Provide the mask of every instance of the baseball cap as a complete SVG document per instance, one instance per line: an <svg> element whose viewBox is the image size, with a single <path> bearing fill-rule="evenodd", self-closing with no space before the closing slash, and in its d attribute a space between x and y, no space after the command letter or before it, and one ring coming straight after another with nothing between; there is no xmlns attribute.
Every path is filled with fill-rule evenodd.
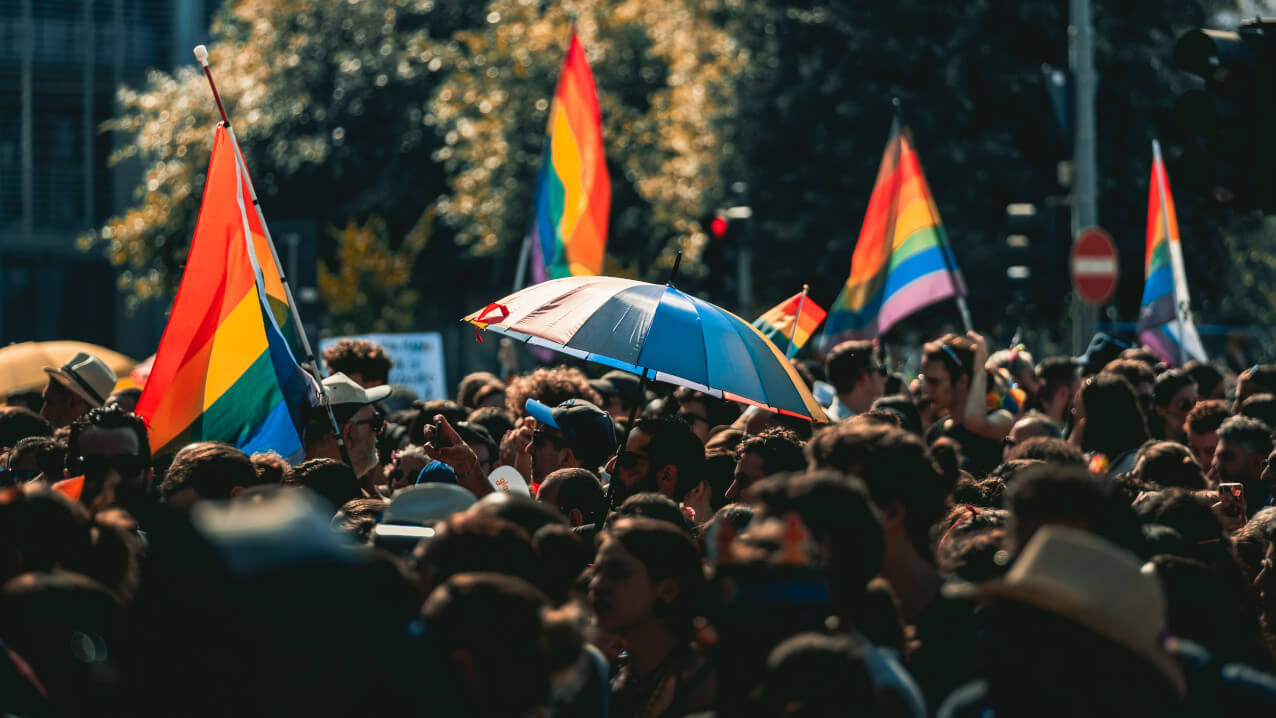
<svg viewBox="0 0 1276 718"><path fill-rule="evenodd" d="M342 372L338 372L326 378L322 382L330 403L334 406L348 404L361 406L380 401L388 397L392 391L392 387L385 385L366 389L355 382Z"/></svg>
<svg viewBox="0 0 1276 718"><path fill-rule="evenodd" d="M599 464L603 458L615 452L617 441L614 424L610 416L592 403L579 399L569 399L552 408L530 397L525 404L526 412L539 422L561 432L574 452L580 456L582 466L592 469L595 458Z"/></svg>
<svg viewBox="0 0 1276 718"><path fill-rule="evenodd" d="M591 386L605 396L618 395L625 405L630 406L640 403L643 395L640 379L635 375L619 370L606 372L601 378L590 380Z"/></svg>
<svg viewBox="0 0 1276 718"><path fill-rule="evenodd" d="M1130 342L1116 338L1104 332L1098 332L1093 337L1084 353L1075 359L1075 362L1089 370L1097 372L1103 368L1106 364L1120 356L1121 352L1135 346Z"/></svg>

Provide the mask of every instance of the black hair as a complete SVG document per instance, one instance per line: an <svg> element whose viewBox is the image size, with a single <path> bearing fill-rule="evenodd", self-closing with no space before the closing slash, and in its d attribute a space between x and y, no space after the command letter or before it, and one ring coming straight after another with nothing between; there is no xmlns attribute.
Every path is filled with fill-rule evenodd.
<svg viewBox="0 0 1276 718"><path fill-rule="evenodd" d="M737 446L736 453L737 459L748 453L757 453L762 459L763 476L803 470L807 462L802 443L794 433L781 427L773 427L756 436L748 436Z"/></svg>
<svg viewBox="0 0 1276 718"><path fill-rule="evenodd" d="M648 455L650 475L654 476L663 466L674 465L678 471L678 478L673 497L679 501L704 479L704 446L686 421L676 417L660 416L640 420L634 428L650 436L651 440L646 450Z"/></svg>
<svg viewBox="0 0 1276 718"><path fill-rule="evenodd" d="M249 487L257 484L259 480L257 472L249 457L242 451L226 443L207 441L188 445L178 452L165 475L161 488L163 494L166 498L185 488L193 488L202 499L228 499L234 487ZM346 502L335 502L338 507Z"/></svg>
<svg viewBox="0 0 1276 718"><path fill-rule="evenodd" d="M40 415L24 407L10 406L0 408L0 447L11 447L24 438L31 436L53 436L53 430L49 422Z"/></svg>
<svg viewBox="0 0 1276 718"><path fill-rule="evenodd" d="M1089 532L1113 542L1138 555L1144 555L1145 547L1138 519L1127 501L1120 496L1112 482L1102 481L1083 468L1043 464L1024 469L1006 489L1006 506L1021 525L1027 523L1044 524L1059 523L1084 525Z"/></svg>
<svg viewBox="0 0 1276 718"><path fill-rule="evenodd" d="M702 613L701 609L704 598L704 576L699 552L687 532L666 521L642 517L625 517L609 526L603 535L605 541L616 541L645 566L653 583L669 578L677 580L681 586L678 595L661 608L660 615L667 629L684 641L692 638L694 618Z"/></svg>
<svg viewBox="0 0 1276 718"><path fill-rule="evenodd" d="M813 468L832 468L862 478L878 508L888 511L895 501L903 506L910 539L919 555L930 562L934 560L930 545L930 528L942 515L948 490L939 469L926 447L917 436L896 427L850 422L845 422L821 431L806 447Z"/></svg>
<svg viewBox="0 0 1276 718"><path fill-rule="evenodd" d="M1085 379L1080 393L1086 422L1082 446L1083 452L1097 451L1103 453L1113 462L1124 453L1140 446L1150 438L1144 417L1130 383L1118 375L1103 372Z"/></svg>
<svg viewBox="0 0 1276 718"><path fill-rule="evenodd" d="M594 473L585 468L567 468L554 471L546 478L546 482L555 478L560 481L556 499L557 508L565 515L572 509L580 511L583 524L592 524L601 520L607 504L606 494L600 481Z"/></svg>
<svg viewBox="0 0 1276 718"><path fill-rule="evenodd" d="M923 426L921 415L914 400L906 394L895 394L881 397L875 400L872 405L873 410L880 408L896 411L903 420L903 428L917 435L921 435Z"/></svg>
<svg viewBox="0 0 1276 718"><path fill-rule="evenodd" d="M867 373L876 347L871 341L845 341L834 346L829 352L825 361L825 375L838 393L845 393L853 390L860 377Z"/></svg>
<svg viewBox="0 0 1276 718"><path fill-rule="evenodd" d="M139 416L114 405L92 409L72 422L67 445L67 452L71 457L79 454L78 442L81 435L88 429L111 430L123 428L132 430L136 437L139 445L138 455L149 465L151 457L151 451L145 421Z"/></svg>

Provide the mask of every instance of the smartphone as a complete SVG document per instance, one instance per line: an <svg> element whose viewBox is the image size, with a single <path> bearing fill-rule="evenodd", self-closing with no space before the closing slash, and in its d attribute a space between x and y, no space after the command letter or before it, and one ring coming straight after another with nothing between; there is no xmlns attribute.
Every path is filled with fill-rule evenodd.
<svg viewBox="0 0 1276 718"><path fill-rule="evenodd" d="M1244 488L1241 483L1220 483L1218 487L1219 497L1223 512L1230 517L1238 518L1242 521L1247 521L1247 514L1245 501Z"/></svg>
<svg viewBox="0 0 1276 718"><path fill-rule="evenodd" d="M443 448L451 446L452 442L446 436L442 428L443 419L440 418L430 423L433 427L433 433L432 442L436 448Z"/></svg>

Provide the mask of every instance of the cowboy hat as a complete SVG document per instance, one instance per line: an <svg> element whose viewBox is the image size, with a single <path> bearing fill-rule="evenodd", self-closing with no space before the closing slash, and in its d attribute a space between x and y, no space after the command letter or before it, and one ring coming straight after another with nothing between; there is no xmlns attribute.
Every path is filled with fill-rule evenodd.
<svg viewBox="0 0 1276 718"><path fill-rule="evenodd" d="M1166 602L1160 583L1153 573L1143 572L1141 560L1123 549L1089 533L1060 526L1046 526L1038 530L1004 578L976 584L953 584L945 586L944 593L951 597L971 597L983 603L1003 599L1030 605L1070 620L1121 646L1147 661L1169 681L1181 697L1185 692L1184 677L1178 665L1162 647L1160 637L1166 621Z"/></svg>
<svg viewBox="0 0 1276 718"><path fill-rule="evenodd" d="M101 359L85 352L78 352L60 368L45 367L44 371L48 374L51 380L56 380L67 389L81 398L92 408L102 407L117 383L117 376Z"/></svg>
<svg viewBox="0 0 1276 718"><path fill-rule="evenodd" d="M392 388L386 385L366 389L349 378L346 374L338 372L324 379L322 383L330 404L334 406L341 405L366 405L383 400L390 395Z"/></svg>

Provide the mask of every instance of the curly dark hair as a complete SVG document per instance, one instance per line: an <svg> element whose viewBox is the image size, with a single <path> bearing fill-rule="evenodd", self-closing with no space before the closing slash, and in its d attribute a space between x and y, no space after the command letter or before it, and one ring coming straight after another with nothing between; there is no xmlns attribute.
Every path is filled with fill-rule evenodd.
<svg viewBox="0 0 1276 718"><path fill-rule="evenodd" d="M151 452L146 425L143 419L134 413L128 412L114 405L92 409L72 422L66 450L70 456L79 455L78 441L83 432L89 429L111 430L122 428L133 430L137 438L139 447L138 455L149 465L151 457Z"/></svg>
<svg viewBox="0 0 1276 718"><path fill-rule="evenodd" d="M525 405L527 399L533 398L548 406L553 407L570 399L582 399L601 407L604 403L598 392L590 384L585 374L578 369L562 365L552 367L541 367L528 374L517 376L507 386L507 406L517 417L526 414Z"/></svg>
<svg viewBox="0 0 1276 718"><path fill-rule="evenodd" d="M383 347L372 342L354 339L342 339L323 352L323 361L331 373L340 372L350 375L357 374L366 382L386 383L393 363Z"/></svg>

